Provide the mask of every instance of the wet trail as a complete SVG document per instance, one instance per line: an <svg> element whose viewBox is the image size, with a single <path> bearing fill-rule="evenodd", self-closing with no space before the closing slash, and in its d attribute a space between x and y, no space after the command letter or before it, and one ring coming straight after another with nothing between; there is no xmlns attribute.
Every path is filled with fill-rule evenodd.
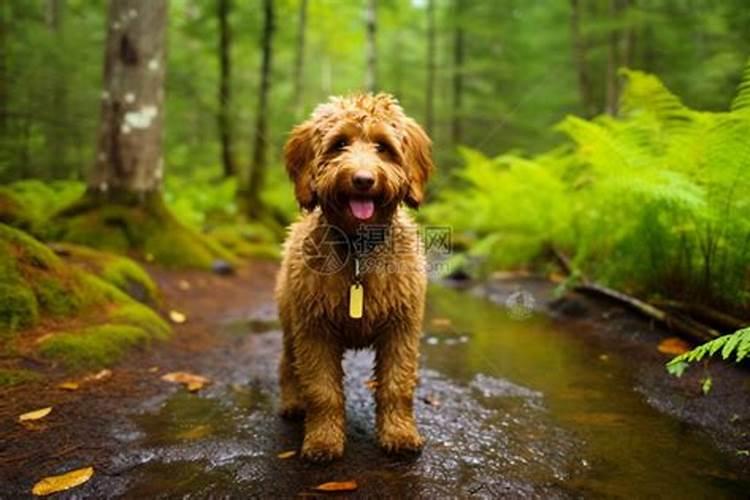
<svg viewBox="0 0 750 500"><path fill-rule="evenodd" d="M421 377L415 410L427 444L422 454L409 460L385 456L375 444L372 395L365 382L371 377L372 354L367 352L349 353L345 359L348 428L345 458L328 465L311 465L296 458L280 459L278 453L299 448L302 438L301 424L282 421L273 412L277 396L276 367L281 341L273 306L267 301L222 321L213 334L220 340L206 352L194 354L185 368L209 377L215 382L195 395L170 385L142 400L134 400L102 430L114 441L94 480L71 494L77 497L122 497L126 498L287 497L313 493L310 487L328 481L357 480L356 497L442 497L530 498L607 497L618 498L741 498L750 488L750 473L718 450L705 432L655 410L638 389L631 362L621 353L602 350L601 346L587 341L569 324L539 315L511 314L488 301L467 293L435 286L430 291Z"/></svg>

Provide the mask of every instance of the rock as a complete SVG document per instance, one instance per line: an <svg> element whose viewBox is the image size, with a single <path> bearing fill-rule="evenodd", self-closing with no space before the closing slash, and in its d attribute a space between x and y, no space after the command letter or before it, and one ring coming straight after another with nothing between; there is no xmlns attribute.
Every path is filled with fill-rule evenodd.
<svg viewBox="0 0 750 500"><path fill-rule="evenodd" d="M217 259L212 262L211 268L213 273L220 275L231 275L235 273L234 267L228 262L220 259Z"/></svg>

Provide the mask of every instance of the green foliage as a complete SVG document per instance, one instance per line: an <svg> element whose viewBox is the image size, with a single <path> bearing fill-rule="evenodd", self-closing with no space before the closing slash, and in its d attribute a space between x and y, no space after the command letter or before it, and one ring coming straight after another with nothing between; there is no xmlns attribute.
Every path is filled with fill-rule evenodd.
<svg viewBox="0 0 750 500"><path fill-rule="evenodd" d="M7 387L24 383L36 381L42 378L39 374L30 370L20 369L0 369L0 388Z"/></svg>
<svg viewBox="0 0 750 500"><path fill-rule="evenodd" d="M720 355L723 360L732 360L739 362L746 358L750 353L750 328L744 328L732 334L723 336L703 344L688 352L680 355L672 359L667 365L668 371L674 375L681 376L690 363L699 362L705 358Z"/></svg>
<svg viewBox="0 0 750 500"><path fill-rule="evenodd" d="M449 223L457 230L475 235L486 250L488 269L532 264L550 245L571 255L576 268L594 280L639 294L656 294L705 302L740 310L750 305L748 281L750 256L750 159L750 118L742 111L712 113L690 110L655 77L641 72L625 70L628 83L622 99L622 118L602 117L592 120L569 116L556 127L568 137L569 142L556 150L530 158L504 154L492 160L476 151L464 150L465 165L454 186L441 193L435 206L427 209L428 219L437 224Z"/></svg>

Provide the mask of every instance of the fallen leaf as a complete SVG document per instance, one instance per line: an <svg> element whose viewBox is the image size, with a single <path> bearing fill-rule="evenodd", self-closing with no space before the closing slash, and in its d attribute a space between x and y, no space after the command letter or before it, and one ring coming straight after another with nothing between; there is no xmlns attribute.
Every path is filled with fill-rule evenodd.
<svg viewBox="0 0 750 500"><path fill-rule="evenodd" d="M155 259L153 254L149 253L148 252L145 256L145 260L148 262L153 262Z"/></svg>
<svg viewBox="0 0 750 500"><path fill-rule="evenodd" d="M358 487L356 481L352 480L351 481L335 482L328 482L317 485L313 489L318 491L333 492L338 492L355 491Z"/></svg>
<svg viewBox="0 0 750 500"><path fill-rule="evenodd" d="M108 369L104 369L94 374L87 375L84 379L86 381L100 381L108 378L112 375L112 371Z"/></svg>
<svg viewBox="0 0 750 500"><path fill-rule="evenodd" d="M54 333L46 333L36 338L34 342L37 344L40 344L47 340L55 335Z"/></svg>
<svg viewBox="0 0 750 500"><path fill-rule="evenodd" d="M67 381L61 383L57 386L58 388L70 391L74 391L79 389L79 384L76 382L71 381Z"/></svg>
<svg viewBox="0 0 750 500"><path fill-rule="evenodd" d="M186 291L191 289L191 286L189 282L185 280L180 280L178 283L178 288L181 290Z"/></svg>
<svg viewBox="0 0 750 500"><path fill-rule="evenodd" d="M186 372L170 372L161 377L164 381L183 384L191 392L198 391L211 381L208 378Z"/></svg>
<svg viewBox="0 0 750 500"><path fill-rule="evenodd" d="M177 324L181 324L186 322L188 317L184 314L180 312L175 310L171 310L169 313L169 317L171 321Z"/></svg>
<svg viewBox="0 0 750 500"><path fill-rule="evenodd" d="M690 347L685 341L679 338L675 337L668 337L659 342L658 347L658 351L665 354L674 355L679 355L689 351Z"/></svg>
<svg viewBox="0 0 750 500"><path fill-rule="evenodd" d="M38 420L43 418L47 416L52 410L52 406L44 408L29 412L23 414L18 417L19 422Z"/></svg>
<svg viewBox="0 0 750 500"><path fill-rule="evenodd" d="M451 320L448 318L437 317L439 318L433 318L431 322L432 326L440 328L450 327L452 324Z"/></svg>
<svg viewBox="0 0 750 500"><path fill-rule="evenodd" d="M209 435L213 430L211 426L206 424L202 424L182 432L177 435L179 439L187 441L199 440Z"/></svg>
<svg viewBox="0 0 750 500"><path fill-rule="evenodd" d="M147 370L151 373L155 373L159 371L159 367L155 366L151 367Z"/></svg>
<svg viewBox="0 0 750 500"><path fill-rule="evenodd" d="M372 379L370 380L365 380L364 384L370 391L374 391L377 388L378 384L377 380Z"/></svg>
<svg viewBox="0 0 750 500"><path fill-rule="evenodd" d="M59 492L64 491L83 484L89 480L93 475L94 471L93 467L87 467L68 472L60 475L46 477L35 484L32 490L33 495L44 496Z"/></svg>
<svg viewBox="0 0 750 500"><path fill-rule="evenodd" d="M281 459L286 459L291 458L295 456L297 452L295 450L292 450L283 452L277 454L277 457Z"/></svg>
<svg viewBox="0 0 750 500"><path fill-rule="evenodd" d="M549 273L548 278L551 282L556 283L560 283L564 282L567 278L567 276L566 275L559 272L553 272Z"/></svg>

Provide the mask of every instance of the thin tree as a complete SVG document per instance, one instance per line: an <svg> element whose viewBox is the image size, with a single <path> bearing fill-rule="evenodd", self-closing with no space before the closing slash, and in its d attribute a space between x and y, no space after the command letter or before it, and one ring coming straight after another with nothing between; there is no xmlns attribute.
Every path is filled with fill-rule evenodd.
<svg viewBox="0 0 750 500"><path fill-rule="evenodd" d="M434 0L428 0L426 13L427 15L427 58L425 100L426 107L425 110L425 126L428 134L432 134L434 127L434 103L435 79L436 65L435 61L436 53L435 49L436 45L435 20L435 4Z"/></svg>
<svg viewBox="0 0 750 500"><path fill-rule="evenodd" d="M570 25L573 53L573 59L578 77L578 86L581 103L585 116L590 117L596 115L596 107L593 96L592 82L587 57L587 44L581 29L581 9L579 0L570 0L571 10Z"/></svg>
<svg viewBox="0 0 750 500"><path fill-rule="evenodd" d="M48 149L50 174L54 176L66 162L65 131L64 123L67 116L66 107L67 98L66 79L64 69L62 47L64 47L64 16L66 4L65 0L48 0L47 20L49 28L53 35L58 49L53 60L54 78L51 95L51 111L52 115L47 130Z"/></svg>
<svg viewBox="0 0 750 500"><path fill-rule="evenodd" d="M267 146L266 142L269 107L269 96L272 62L272 50L273 32L275 28L274 11L274 0L263 0L263 26L261 42L262 59L261 63L259 96L256 114L256 120L252 159L246 184L240 191L241 201L244 206L244 212L248 217L256 219L261 217L264 213L264 208L260 196L265 177Z"/></svg>
<svg viewBox="0 0 750 500"><path fill-rule="evenodd" d="M452 141L454 145L460 144L463 139L462 112L463 92L464 56L464 46L463 7L463 0L455 0L454 8L455 12L454 23L455 21L454 34L453 89L453 114L451 134Z"/></svg>
<svg viewBox="0 0 750 500"><path fill-rule="evenodd" d="M377 46L376 42L377 20L377 0L367 0L365 13L366 35L366 79L365 84L368 91L373 92L377 91Z"/></svg>
<svg viewBox="0 0 750 500"><path fill-rule="evenodd" d="M611 28L608 39L608 49L605 84L605 109L608 114L612 115L616 115L618 110L619 92L619 80L617 72L619 67L623 62L622 56L623 32L618 25L621 23L622 14L624 6L622 0L610 0L609 11L609 18L614 27Z"/></svg>
<svg viewBox="0 0 750 500"><path fill-rule="evenodd" d="M0 2L0 160L3 160L8 151L8 146L4 143L7 139L8 110L8 91L7 44L7 8L8 10L7 2Z"/></svg>
<svg viewBox="0 0 750 500"><path fill-rule="evenodd" d="M144 202L160 189L163 177L162 136L165 65L165 32L167 16L167 0L111 0L108 12L101 109L96 160L88 185L90 192L109 201Z"/></svg>
<svg viewBox="0 0 750 500"><path fill-rule="evenodd" d="M219 101L218 120L218 130L220 138L223 173L226 178L236 174L236 167L234 158L232 112L231 107L232 87L231 83L232 79L231 49L232 39L231 26L229 20L231 9L231 0L217 0L217 15L219 27L219 56L220 68L218 97Z"/></svg>
<svg viewBox="0 0 750 500"><path fill-rule="evenodd" d="M303 83L305 47L305 39L307 20L307 12L308 0L300 0L298 14L298 24L294 73L294 103L295 115L299 117L302 111L303 97Z"/></svg>

